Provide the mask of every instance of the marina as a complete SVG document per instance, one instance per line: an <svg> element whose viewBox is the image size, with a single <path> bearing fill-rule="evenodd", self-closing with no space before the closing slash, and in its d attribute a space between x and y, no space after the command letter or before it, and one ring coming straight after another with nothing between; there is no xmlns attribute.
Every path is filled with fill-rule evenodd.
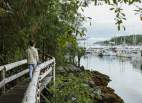
<svg viewBox="0 0 142 103"><path fill-rule="evenodd" d="M140 57L141 55L142 46L125 46L121 45L117 46L106 46L96 45L98 46L95 45L93 46L91 46L86 49L86 53L89 53L101 56L113 56L122 57L131 58Z"/></svg>

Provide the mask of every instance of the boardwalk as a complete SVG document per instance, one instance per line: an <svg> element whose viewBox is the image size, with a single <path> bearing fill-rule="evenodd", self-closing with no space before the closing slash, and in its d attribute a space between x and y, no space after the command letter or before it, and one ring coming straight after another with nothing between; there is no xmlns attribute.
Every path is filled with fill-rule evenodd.
<svg viewBox="0 0 142 103"><path fill-rule="evenodd" d="M49 59L43 63L42 63L38 66L34 72L32 80L27 79L23 80L10 89L9 90L5 90L5 85L25 75L27 75L28 71L28 69L25 69L21 71L18 73L12 75L8 77L6 77L6 73L10 70L12 70L17 67L23 65L27 63L27 61L25 60L20 61L13 63L2 66L0 66L0 70L2 73L2 79L0 83L0 87L3 91L4 92L0 97L0 103L40 103L40 96L42 92L42 91L51 80L53 79L53 80L55 84L55 59L53 58L51 58Z"/></svg>
<svg viewBox="0 0 142 103"><path fill-rule="evenodd" d="M25 93L28 86L29 81L23 81L22 83L18 84L14 87L12 88L0 97L0 103L21 103L24 96L24 92Z"/></svg>

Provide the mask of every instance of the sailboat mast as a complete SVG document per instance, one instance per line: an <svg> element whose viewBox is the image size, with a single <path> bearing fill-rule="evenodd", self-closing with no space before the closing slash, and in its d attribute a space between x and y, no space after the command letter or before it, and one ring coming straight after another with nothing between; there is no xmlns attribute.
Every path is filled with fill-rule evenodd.
<svg viewBox="0 0 142 103"><path fill-rule="evenodd" d="M137 42L136 38L137 39L135 34L133 34L133 45L136 45L136 40Z"/></svg>
<svg viewBox="0 0 142 103"><path fill-rule="evenodd" d="M124 40L123 43L125 46L126 42L126 39L124 35L124 39L123 37Z"/></svg>

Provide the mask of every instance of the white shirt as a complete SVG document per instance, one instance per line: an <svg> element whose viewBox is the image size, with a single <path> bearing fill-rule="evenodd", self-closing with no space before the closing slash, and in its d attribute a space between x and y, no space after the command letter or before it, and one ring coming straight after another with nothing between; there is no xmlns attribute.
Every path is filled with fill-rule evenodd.
<svg viewBox="0 0 142 103"><path fill-rule="evenodd" d="M30 64L37 64L37 63L39 60L38 52L36 48L34 47L30 47L26 50L27 54L27 63Z"/></svg>

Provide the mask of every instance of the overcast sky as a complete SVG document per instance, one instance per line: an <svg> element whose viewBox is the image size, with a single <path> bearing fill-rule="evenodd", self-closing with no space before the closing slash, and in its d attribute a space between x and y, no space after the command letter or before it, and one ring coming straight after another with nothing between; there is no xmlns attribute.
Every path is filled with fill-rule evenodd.
<svg viewBox="0 0 142 103"><path fill-rule="evenodd" d="M117 27L115 24L114 17L115 19L115 14L111 11L109 10L110 6L106 5L100 6L95 6L91 4L89 7L85 8L85 10L83 14L87 17L91 17L93 19L91 20L92 26L89 25L89 20L87 23L86 21L84 25L87 29L87 37L88 37L90 42L95 41L107 39L110 39L111 37L123 35L138 34L142 34L142 21L140 21L140 19L138 15L134 15L134 11L133 11L135 7L133 6L123 6L124 10L124 12L126 15L127 21L125 22L126 30L127 31L123 31L123 30L118 32Z"/></svg>

